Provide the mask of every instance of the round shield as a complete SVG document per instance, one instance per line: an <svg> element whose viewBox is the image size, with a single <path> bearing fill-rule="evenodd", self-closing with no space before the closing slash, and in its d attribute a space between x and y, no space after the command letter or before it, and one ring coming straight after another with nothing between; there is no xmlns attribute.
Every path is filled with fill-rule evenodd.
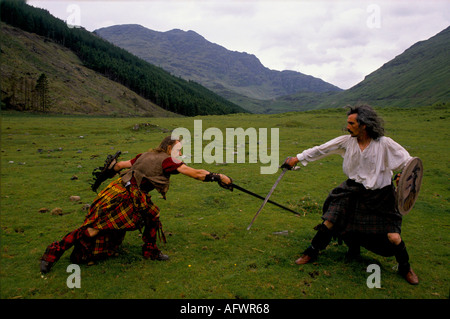
<svg viewBox="0 0 450 319"><path fill-rule="evenodd" d="M421 160L417 157L413 157L406 165L401 173L396 191L396 196L397 206L401 214L404 215L408 214L412 209L418 196L420 190L423 174L423 165Z"/></svg>

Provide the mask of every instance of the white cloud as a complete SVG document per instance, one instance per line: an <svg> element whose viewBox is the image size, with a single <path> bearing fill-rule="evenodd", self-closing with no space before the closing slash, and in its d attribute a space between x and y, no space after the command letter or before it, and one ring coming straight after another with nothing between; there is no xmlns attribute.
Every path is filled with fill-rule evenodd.
<svg viewBox="0 0 450 319"><path fill-rule="evenodd" d="M118 24L136 23L157 31L167 31L172 29L193 30L213 42L232 50L256 55L267 68L278 70L293 70L315 76L345 89L359 83L365 76L374 71L418 41L425 40L446 28L449 24L446 15L450 6L450 2L446 0L423 1L419 0L369 0L365 1L283 0L260 1L254 0L199 0L83 1L47 1L27 1L32 5L46 8L54 15L64 20L69 16L67 9L70 4L78 4L81 10L81 25L91 31L98 28Z"/></svg>

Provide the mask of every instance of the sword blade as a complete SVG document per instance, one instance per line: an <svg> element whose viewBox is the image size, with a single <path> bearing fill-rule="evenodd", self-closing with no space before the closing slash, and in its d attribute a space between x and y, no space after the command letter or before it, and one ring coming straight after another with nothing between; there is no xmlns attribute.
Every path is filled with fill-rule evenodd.
<svg viewBox="0 0 450 319"><path fill-rule="evenodd" d="M252 220L250 224L247 228L247 230L249 230L257 217L262 210L265 205L268 201L273 192L280 181L286 172L287 170L285 167L275 183L272 187L270 191L264 200L264 201L259 209Z"/></svg>
<svg viewBox="0 0 450 319"><path fill-rule="evenodd" d="M233 183L232 186L235 189L237 189L243 192L260 199L265 200L265 198L242 187ZM273 201L269 199L267 202L279 207L283 209L291 212L298 215L302 215L301 214L291 209Z"/></svg>

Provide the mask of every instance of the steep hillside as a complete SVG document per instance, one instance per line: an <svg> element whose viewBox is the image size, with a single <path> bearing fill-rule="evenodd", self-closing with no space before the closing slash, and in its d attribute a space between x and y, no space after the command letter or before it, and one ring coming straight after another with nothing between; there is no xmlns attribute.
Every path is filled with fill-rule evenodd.
<svg viewBox="0 0 450 319"><path fill-rule="evenodd" d="M388 105L389 106L421 106L441 102L450 101L450 26L428 40L419 42L410 47L403 53L387 63L377 70L369 75L360 83L346 91L343 95L336 100L337 102L347 100L351 102L361 100L366 101L376 106Z"/></svg>
<svg viewBox="0 0 450 319"><path fill-rule="evenodd" d="M171 75L167 72L104 40L82 28L69 28L65 22L52 16L48 11L28 6L24 0L2 0L0 4L0 16L2 21L25 31L37 34L44 37L73 51L85 66L127 87L141 96L169 111L188 116L216 114L224 114L246 112L245 110L195 82L187 81Z"/></svg>
<svg viewBox="0 0 450 319"><path fill-rule="evenodd" d="M268 101L260 102L260 109L272 111L288 111L321 108L337 107L360 102L369 103L374 106L384 106L405 107L431 105L437 103L450 103L450 53L450 26L444 30L427 40L418 42L368 76L361 82L348 90L340 92L331 92L323 94L296 94L279 98L274 101Z"/></svg>
<svg viewBox="0 0 450 319"><path fill-rule="evenodd" d="M49 103L47 111L52 113L133 116L140 115L160 117L177 115L167 111L147 100L125 87L85 67L80 60L72 51L41 36L1 23L0 42L2 43L0 72L3 108L11 108L21 110L35 110L36 106L33 95L37 80L42 73L48 77L49 95Z"/></svg>
<svg viewBox="0 0 450 319"><path fill-rule="evenodd" d="M193 31L183 31L177 29L165 32L157 32L138 25L118 25L100 29L93 31L103 38L121 47L151 63L161 67L173 74L189 80L198 82L224 97L234 101L237 95L260 100L269 99L298 92L317 92L340 91L340 89L320 79L297 72L291 71L275 71L264 67L255 55L228 50L217 44L212 43Z"/></svg>

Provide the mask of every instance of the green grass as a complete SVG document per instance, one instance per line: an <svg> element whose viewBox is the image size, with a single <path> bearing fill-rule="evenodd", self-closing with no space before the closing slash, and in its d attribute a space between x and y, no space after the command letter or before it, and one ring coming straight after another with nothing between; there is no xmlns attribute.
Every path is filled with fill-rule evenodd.
<svg viewBox="0 0 450 319"><path fill-rule="evenodd" d="M82 206L91 202L95 196L89 185L92 169L103 164L105 156L121 149L123 160L156 146L166 134L161 130L185 127L193 131L193 119L203 119L203 128L216 127L225 132L226 127L278 127L280 131L280 162L286 157L342 134L346 118L344 110L335 110L269 115L239 115L186 118L103 118L27 115L16 113L2 113L1 136L1 298L45 299L99 298L250 299L328 299L332 298L383 299L445 299L449 298L449 152L449 108L436 106L404 109L378 109L386 122L387 134L403 145L413 155L423 159L425 170L422 189L414 210L404 218L402 235L407 245L412 265L420 280L419 286L410 286L392 269L396 264L394 257L382 257L363 250L362 262L344 262L345 245L332 244L321 254L317 263L299 266L293 262L307 246L315 232L312 228L320 222L321 206L329 191L345 179L339 157L329 157L294 172L288 172L278 186L271 199L301 212L300 217L267 204L249 231L245 230L262 202L239 191L229 192L215 184L199 182L180 175L173 177L167 201L153 193L154 202L161 208L161 220L169 242L159 247L172 258L167 262L144 261L141 256L141 239L138 231L128 232L118 257L99 262L94 266L81 265L81 289L69 289L66 284L70 251L65 254L48 275L40 276L39 259L48 244L59 239L82 223L85 215ZM266 195L279 174L260 175L260 164L192 164L193 167L224 173L232 177L235 183L262 195ZM381 289L368 289L366 267L374 263L381 266ZM63 209L62 217L38 211L41 207ZM133 131L133 125L146 122L159 125ZM81 196L82 202L74 203L68 199L72 195ZM288 230L284 236L275 233Z"/></svg>

